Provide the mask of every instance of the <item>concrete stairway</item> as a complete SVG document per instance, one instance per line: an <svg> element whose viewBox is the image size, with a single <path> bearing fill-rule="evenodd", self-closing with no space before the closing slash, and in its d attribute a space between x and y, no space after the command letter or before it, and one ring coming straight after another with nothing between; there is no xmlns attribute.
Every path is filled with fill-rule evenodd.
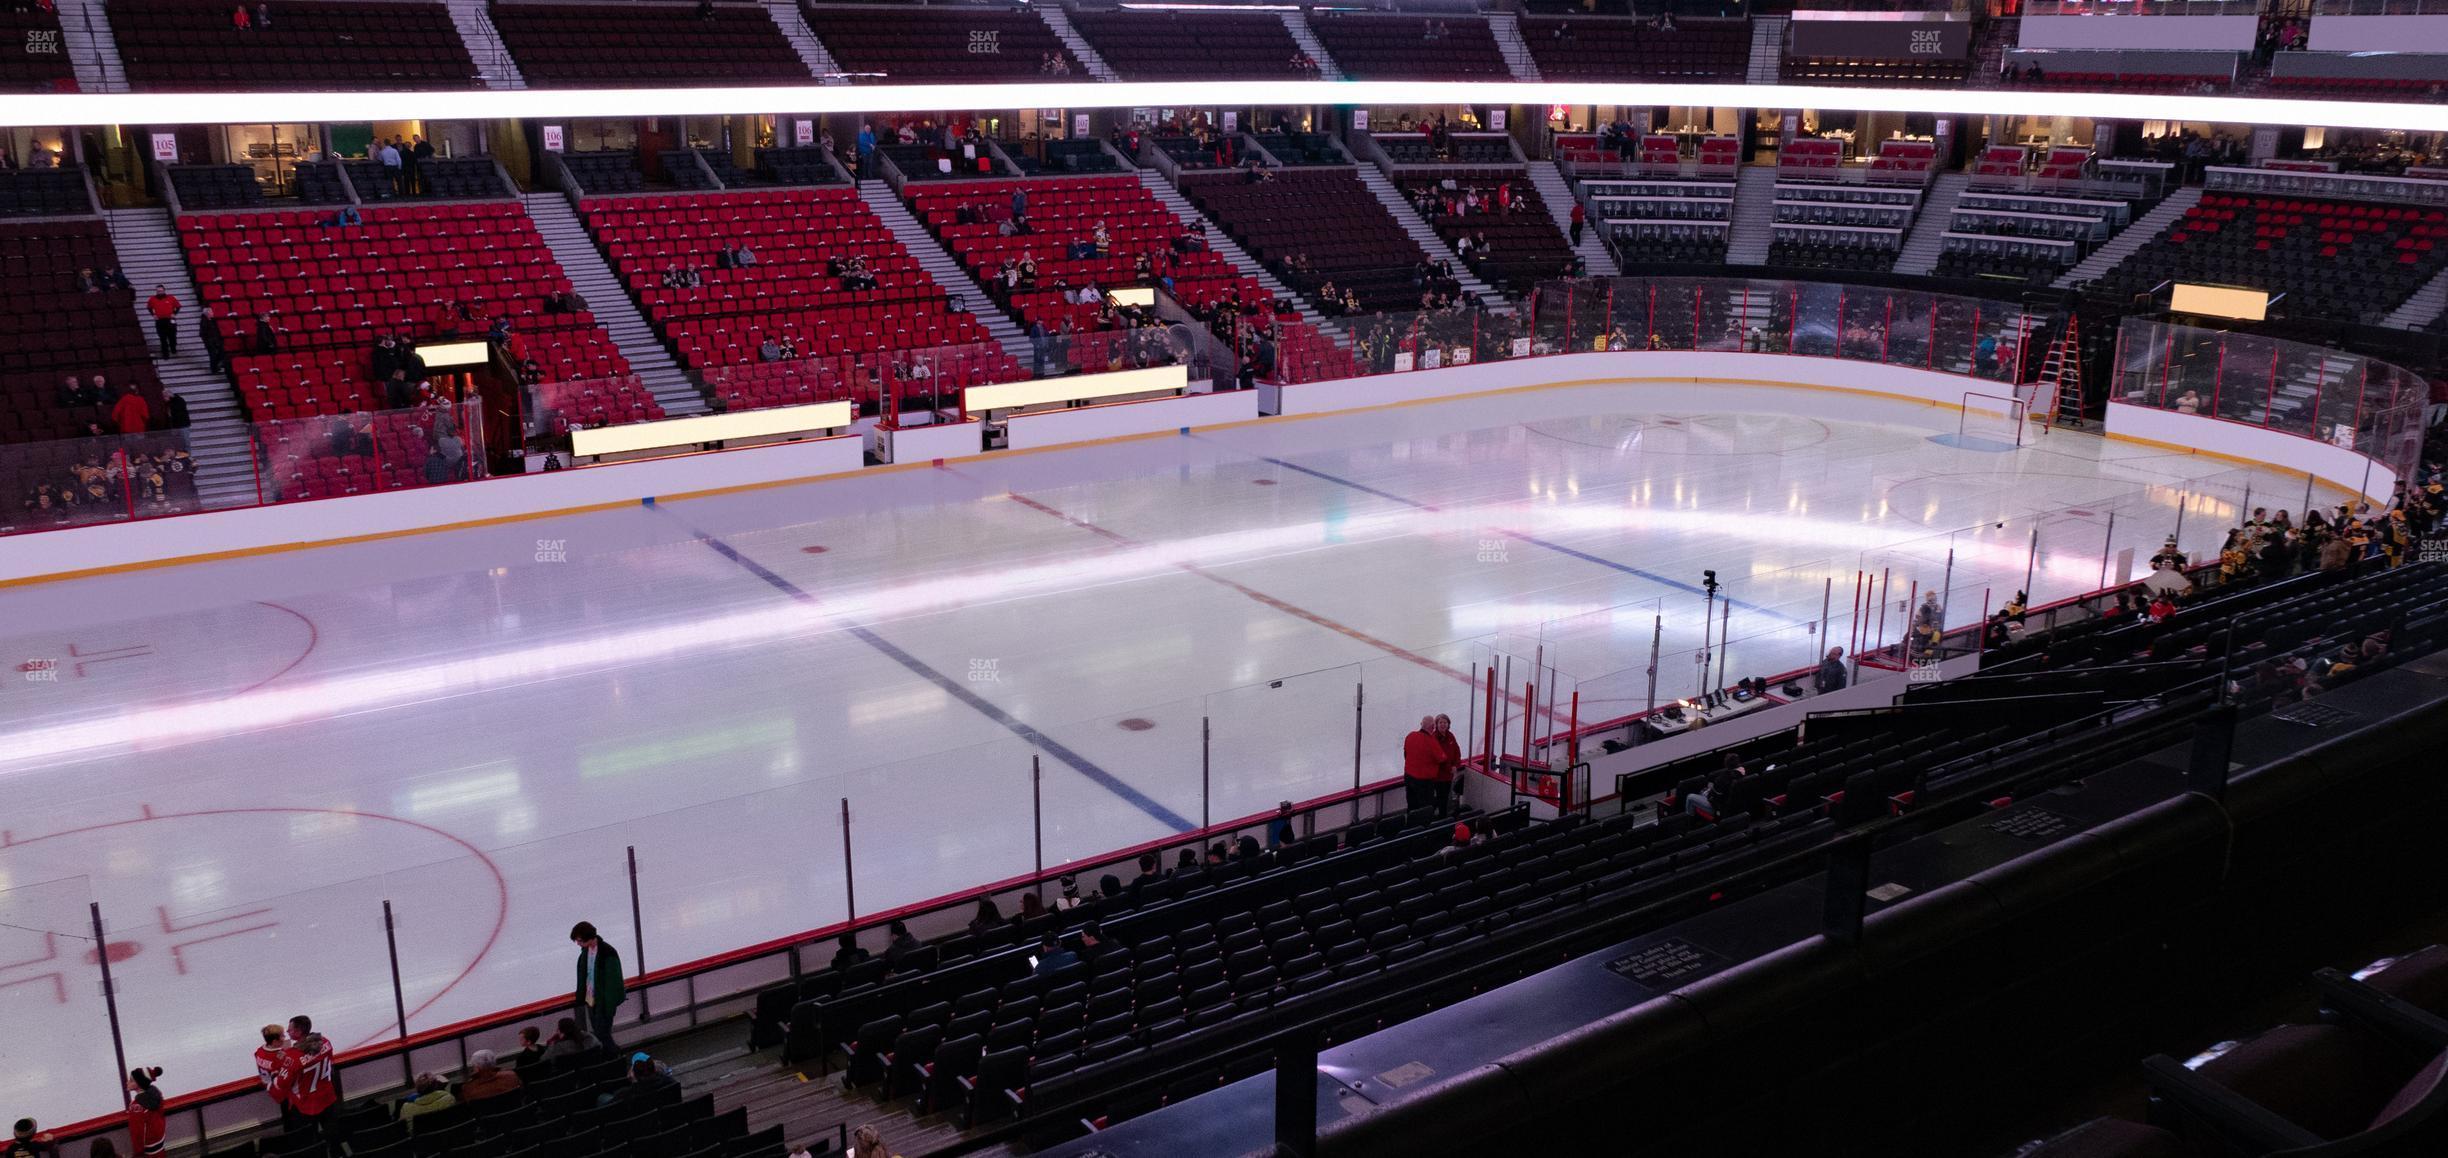
<svg viewBox="0 0 2448 1158"><path fill-rule="evenodd" d="M1515 79L1527 82L1544 81L1533 55L1520 35L1518 15L1510 11L1491 11L1485 14L1485 18L1510 72Z"/></svg>
<svg viewBox="0 0 2448 1158"><path fill-rule="evenodd" d="M1069 20L1067 12L1058 4L1037 4L1032 7L1075 58L1083 64L1091 77L1102 82L1113 82L1121 79L1118 74L1096 51Z"/></svg>
<svg viewBox="0 0 2448 1158"><path fill-rule="evenodd" d="M1575 193L1554 160L1529 162L1528 174L1557 227L1570 240L1570 214L1576 199ZM1621 270L1600 236L1600 230L1593 224L1586 228L1576 251L1583 259L1589 275L1594 277L1617 276Z"/></svg>
<svg viewBox="0 0 2448 1158"><path fill-rule="evenodd" d="M1930 273L1942 251L1943 235L1949 228L1954 207L1968 183L1969 175L1962 171L1941 172L1925 191L1912 226L1908 231L1892 267L1895 273L1925 275Z"/></svg>
<svg viewBox="0 0 2448 1158"><path fill-rule="evenodd" d="M700 414L707 409L704 397L642 315L620 279L605 260L568 197L558 192L537 192L522 197L527 212L575 289L586 298L590 311L614 339L631 368L668 415Z"/></svg>
<svg viewBox="0 0 2448 1158"><path fill-rule="evenodd" d="M1431 261L1448 261L1463 293L1484 303L1494 312L1514 313L1514 304L1471 271L1408 201L1388 177L1373 166L1363 164L1356 169L1361 181L1402 228L1425 252Z"/></svg>
<svg viewBox="0 0 2448 1158"><path fill-rule="evenodd" d="M55 8L62 31L62 51L69 54L80 92L128 92L129 87L121 58L101 0L57 0Z"/></svg>
<svg viewBox="0 0 2448 1158"><path fill-rule="evenodd" d="M154 338L153 324L145 305L155 286L166 286L184 307L178 319L179 356L154 361L166 392L184 399L190 416L189 450L196 463L198 497L207 508L250 505L256 502L251 434L231 380L210 371L197 335L202 302L185 262L168 209L161 208L107 210L104 217L122 268L134 288L134 313L149 344Z"/></svg>
<svg viewBox="0 0 2448 1158"><path fill-rule="evenodd" d="M858 191L863 200L932 279L950 295L958 297L995 340L1024 368L1033 365L1032 351L1025 330L993 300L962 264L931 234L883 180L860 181Z"/></svg>
<svg viewBox="0 0 2448 1158"><path fill-rule="evenodd" d="M2384 325L2410 329L2422 329L2439 319L2448 308L2448 268L2440 273L2413 294L2384 320Z"/></svg>
<svg viewBox="0 0 2448 1158"><path fill-rule="evenodd" d="M2200 187L2183 187L2172 192L2151 210L2058 277L2052 284L2057 288L2067 288L2103 275L2168 229L2191 207L2199 202L2203 192Z"/></svg>
<svg viewBox="0 0 2448 1158"><path fill-rule="evenodd" d="M798 54L803 63L822 85L846 86L849 81L839 63L821 43L805 20L795 0L761 0L762 5Z"/></svg>
<svg viewBox="0 0 2448 1158"><path fill-rule="evenodd" d="M1752 84L1780 84L1782 53L1787 21L1785 16L1754 16L1753 21L1753 33L1746 82Z"/></svg>
<svg viewBox="0 0 2448 1158"><path fill-rule="evenodd" d="M1729 265L1763 265L1767 262L1772 242L1776 171L1773 165L1745 165L1739 170L1725 262Z"/></svg>
<svg viewBox="0 0 2448 1158"><path fill-rule="evenodd" d="M1331 57L1302 12L1292 7L1279 12L1282 21L1295 42L1319 67L1319 80L1339 81L1348 79Z"/></svg>
<svg viewBox="0 0 2448 1158"><path fill-rule="evenodd" d="M488 15L488 0L448 0L447 7L452 20L487 87L496 90L526 88L523 76Z"/></svg>
<svg viewBox="0 0 2448 1158"><path fill-rule="evenodd" d="M1297 304L1299 314L1307 322L1333 337L1340 344L1348 344L1341 328L1330 321L1305 298L1283 282L1238 244L1219 226L1208 218L1158 171L1143 168L1137 172L1137 179L1185 225L1204 225L1210 249L1223 257L1238 270L1254 278L1266 292L1278 299L1287 299Z"/></svg>

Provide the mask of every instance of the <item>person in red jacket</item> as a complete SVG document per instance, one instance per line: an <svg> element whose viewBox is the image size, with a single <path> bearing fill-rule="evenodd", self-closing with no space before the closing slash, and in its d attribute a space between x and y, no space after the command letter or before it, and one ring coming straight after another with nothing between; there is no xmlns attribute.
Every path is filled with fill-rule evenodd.
<svg viewBox="0 0 2448 1158"><path fill-rule="evenodd" d="M1403 745L1404 775L1407 809L1434 808L1450 792L1451 771L1443 746L1437 738L1435 717L1425 716L1418 730L1405 736Z"/></svg>
<svg viewBox="0 0 2448 1158"><path fill-rule="evenodd" d="M110 412L111 422L117 433L124 435L141 434L148 430L150 419L150 407L143 397L133 386L122 387L122 393L112 406Z"/></svg>
<svg viewBox="0 0 2448 1158"><path fill-rule="evenodd" d="M302 1014L291 1020L287 1031L292 1043L288 1068L289 1106L307 1128L321 1130L327 1115L339 1099L333 1073L334 1051L328 1040L313 1030L310 1018Z"/></svg>
<svg viewBox="0 0 2448 1158"><path fill-rule="evenodd" d="M166 359L176 356L178 342L176 319L182 307L178 298L171 294L166 285L159 285L147 301L147 310L153 321L160 347L160 357Z"/></svg>
<svg viewBox="0 0 2448 1158"><path fill-rule="evenodd" d="M1452 731L1450 717L1440 713L1434 719L1434 728L1439 745L1444 757L1446 778L1446 791L1440 795L1437 807L1439 815L1446 814L1454 802L1453 783L1460 778L1463 755L1459 741Z"/></svg>
<svg viewBox="0 0 2448 1158"><path fill-rule="evenodd" d="M280 1110L285 1127L293 1127L295 1114L290 1105L291 1062L283 1028L278 1025L262 1026L262 1044L253 1052L259 1080L268 1096Z"/></svg>
<svg viewBox="0 0 2448 1158"><path fill-rule="evenodd" d="M158 1067L140 1067L130 1071L126 1088L131 1096L128 1110L131 1139L135 1158L159 1158L165 1152L166 1120L163 1106L164 1098L153 1082L163 1071Z"/></svg>

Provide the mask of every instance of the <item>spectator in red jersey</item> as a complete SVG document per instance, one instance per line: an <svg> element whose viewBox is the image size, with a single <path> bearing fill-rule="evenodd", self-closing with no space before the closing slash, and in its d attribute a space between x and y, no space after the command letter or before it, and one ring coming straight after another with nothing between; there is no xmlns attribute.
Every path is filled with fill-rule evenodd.
<svg viewBox="0 0 2448 1158"><path fill-rule="evenodd" d="M287 1051L283 1026L266 1025L261 1028L262 1044L257 1047L254 1054L259 1081L274 1104L279 1107L285 1127L293 1126L295 1115L289 1103Z"/></svg>
<svg viewBox="0 0 2448 1158"><path fill-rule="evenodd" d="M242 32L248 31L251 27L253 22L253 14L245 4L241 3L233 7L230 18L233 29Z"/></svg>
<svg viewBox="0 0 2448 1158"><path fill-rule="evenodd" d="M1403 748L1406 807L1411 809L1432 808L1449 792L1450 774L1443 747L1437 736L1435 716L1424 716L1419 729L1405 737Z"/></svg>
<svg viewBox="0 0 2448 1158"><path fill-rule="evenodd" d="M141 434L148 429L150 421L150 407L141 394L132 386L122 387L121 394L111 407L110 416L113 427L122 435Z"/></svg>
<svg viewBox="0 0 2448 1158"><path fill-rule="evenodd" d="M314 1131L323 1131L330 1112L339 1100L333 1072L334 1050L327 1038L313 1030L311 1019L304 1014L291 1018L288 1028L291 1044L288 1082L292 1107L301 1125Z"/></svg>
<svg viewBox="0 0 2448 1158"><path fill-rule="evenodd" d="M158 1067L139 1067L129 1072L126 1088L131 1096L128 1113L133 1150L136 1158L159 1158L165 1152L166 1122L163 1108L164 1098L154 1083L163 1071Z"/></svg>
<svg viewBox="0 0 2448 1158"><path fill-rule="evenodd" d="M159 356L166 359L176 357L178 338L176 319L182 307L178 298L171 294L165 285L160 285L147 301L147 311L154 320L154 326L160 346Z"/></svg>
<svg viewBox="0 0 2448 1158"><path fill-rule="evenodd" d="M1458 739L1452 731L1450 717L1440 713L1435 718L1435 729L1439 745L1443 754L1446 779L1449 786L1458 779L1463 757ZM1438 807L1440 815L1445 813L1453 800L1449 792L1440 796Z"/></svg>

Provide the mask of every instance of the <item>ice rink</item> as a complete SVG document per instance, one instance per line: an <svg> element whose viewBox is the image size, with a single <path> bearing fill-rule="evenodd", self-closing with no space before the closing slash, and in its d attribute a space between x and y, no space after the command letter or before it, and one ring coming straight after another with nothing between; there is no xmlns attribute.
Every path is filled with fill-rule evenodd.
<svg viewBox="0 0 2448 1158"><path fill-rule="evenodd" d="M1398 775L1399 738L1426 711L1469 720L1473 665L1543 652L1590 719L1643 708L1654 634L1662 698L1696 690L1705 569L1723 581L1728 678L1790 670L1870 629L1896 636L1906 594L1944 584L1951 623L1970 623L2031 579L2035 601L2095 588L2128 547L2145 559L2178 524L2196 558L2212 553L2243 502L2301 510L2303 478L2062 431L2001 452L1945 446L1956 412L1850 395L1749 387L1608 386L1519 393L989 459L649 506L0 591L0 997L0 1084L11 1111L59 1124L119 1107L88 907L101 905L131 1064L162 1065L171 1094L248 1076L256 1026L306 1012L347 1048L396 1034L382 911L394 909L411 1032L568 991L571 922L592 919L626 952L633 943L625 849L637 853L647 967L664 967L842 920L848 912L840 811L850 802L858 911L876 911L1032 870L1031 763L1040 760L1048 865L1351 787L1355 689L1365 687L1364 775ZM1854 622L1857 575L1887 576L1889 597ZM1201 720L1213 729L1212 779L1201 793Z"/></svg>

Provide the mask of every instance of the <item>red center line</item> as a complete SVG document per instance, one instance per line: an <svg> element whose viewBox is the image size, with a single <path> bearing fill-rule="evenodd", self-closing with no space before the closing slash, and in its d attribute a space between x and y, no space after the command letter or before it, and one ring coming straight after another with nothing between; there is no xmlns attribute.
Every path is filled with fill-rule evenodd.
<svg viewBox="0 0 2448 1158"><path fill-rule="evenodd" d="M1258 603L1360 642L1421 667L1450 677L1466 685L1473 684L1472 676L1468 673L1255 589L1190 562L1178 561L1171 565L1183 571L1226 587ZM1144 545L1119 533L1071 515L1017 492L1006 492L1009 498L1027 507L1058 519L1119 545L1136 547Z"/></svg>

